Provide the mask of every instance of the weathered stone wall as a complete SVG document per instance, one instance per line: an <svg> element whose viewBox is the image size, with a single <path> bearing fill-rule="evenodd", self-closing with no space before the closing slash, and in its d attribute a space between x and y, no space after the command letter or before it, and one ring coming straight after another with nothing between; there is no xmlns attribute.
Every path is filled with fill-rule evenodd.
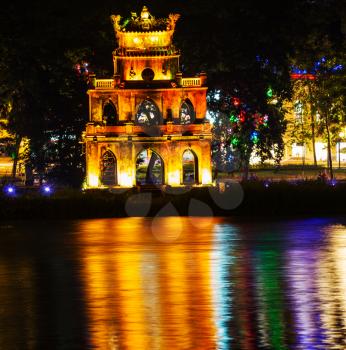
<svg viewBox="0 0 346 350"><path fill-rule="evenodd" d="M90 121L101 123L104 105L110 100L117 110L120 122L129 121L135 121L135 116L140 103L147 99L153 100L159 109L164 120L168 117L170 112L174 119L179 119L180 108L183 102L188 98L191 102L195 111L196 119L204 120L207 110L206 98L207 88L201 87L197 88L153 89L118 89L111 91L89 90L90 116Z"/></svg>
<svg viewBox="0 0 346 350"><path fill-rule="evenodd" d="M180 186L183 182L183 153L187 150L191 150L195 154L198 166L198 184L208 185L212 183L211 172L211 162L210 139L198 139L191 137L179 137L173 140L168 140L165 138L156 138L155 142L147 141L102 141L96 142L92 141L88 141L86 146L87 158L87 187L100 187L100 162L104 153L110 151L115 155L117 162L117 177L119 186L130 187L136 185L136 161L139 153L145 149L150 149L162 158L164 166L164 184L175 186Z"/></svg>

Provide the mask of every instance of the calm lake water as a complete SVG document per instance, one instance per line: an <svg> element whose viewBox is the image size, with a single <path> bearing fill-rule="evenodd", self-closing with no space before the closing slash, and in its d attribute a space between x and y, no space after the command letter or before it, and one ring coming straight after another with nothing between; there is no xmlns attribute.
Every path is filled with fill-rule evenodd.
<svg viewBox="0 0 346 350"><path fill-rule="evenodd" d="M346 221L339 219L306 219L277 221L273 223L248 221L234 222L221 219L183 218L157 218L156 219L134 218L61 222L0 224L0 349L129 349L133 350L228 349L346 349Z"/></svg>

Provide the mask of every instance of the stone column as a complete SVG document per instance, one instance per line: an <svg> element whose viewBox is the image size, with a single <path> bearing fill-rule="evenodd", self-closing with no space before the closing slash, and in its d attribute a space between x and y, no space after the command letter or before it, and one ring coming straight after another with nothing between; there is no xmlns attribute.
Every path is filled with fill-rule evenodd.
<svg viewBox="0 0 346 350"><path fill-rule="evenodd" d="M170 143L168 143L167 155L166 164L166 172L167 176L166 180L168 185L175 187L173 186L180 186L181 182L182 164L182 158L180 154L180 146L176 143L178 142L170 141L166 141Z"/></svg>
<svg viewBox="0 0 346 350"><path fill-rule="evenodd" d="M98 148L98 143L93 141L88 141L86 145L86 149L87 176L87 187L92 188L96 188L100 186L100 180L99 182L100 174L100 167L99 169L100 162Z"/></svg>
<svg viewBox="0 0 346 350"><path fill-rule="evenodd" d="M208 140L202 140L200 141L201 147L201 151L202 157L200 158L200 162L199 183L203 185L211 185L212 183L212 176L211 155L211 148L210 141Z"/></svg>
<svg viewBox="0 0 346 350"><path fill-rule="evenodd" d="M118 170L119 168L118 180L119 186L124 187L132 187L136 185L136 177L135 168L136 156L132 141L127 141L129 142L124 142L121 146L121 156L118 160Z"/></svg>

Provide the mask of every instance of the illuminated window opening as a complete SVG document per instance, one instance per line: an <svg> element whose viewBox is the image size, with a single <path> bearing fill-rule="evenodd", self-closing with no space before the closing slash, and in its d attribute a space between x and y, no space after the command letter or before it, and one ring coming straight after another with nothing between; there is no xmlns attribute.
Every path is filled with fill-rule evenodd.
<svg viewBox="0 0 346 350"><path fill-rule="evenodd" d="M316 142L315 144L316 160L319 161L326 161L328 156L327 148L327 144L322 142Z"/></svg>
<svg viewBox="0 0 346 350"><path fill-rule="evenodd" d="M305 148L304 144L298 144L294 143L293 145L292 143L292 157L295 158L303 158L305 155Z"/></svg>
<svg viewBox="0 0 346 350"><path fill-rule="evenodd" d="M346 162L346 142L338 142L336 145L336 157L337 161L340 160L340 162Z"/></svg>
<svg viewBox="0 0 346 350"><path fill-rule="evenodd" d="M182 104L180 110L180 124L181 124L185 125L194 123L195 116L195 112L192 104L190 100L188 99L186 99Z"/></svg>
<svg viewBox="0 0 346 350"><path fill-rule="evenodd" d="M137 157L136 164L136 181L137 185L160 185L164 184L164 164L163 160L160 155L150 149L148 149L140 152Z"/></svg>
<svg viewBox="0 0 346 350"><path fill-rule="evenodd" d="M183 166L183 184L194 184L198 183L198 161L197 157L193 151L191 150L186 150L183 154L183 160L182 158Z"/></svg>
<svg viewBox="0 0 346 350"><path fill-rule="evenodd" d="M150 99L146 99L139 105L138 110L136 116L136 123L139 125L150 126L157 125L161 124L161 114L158 108L155 103L151 100Z"/></svg>

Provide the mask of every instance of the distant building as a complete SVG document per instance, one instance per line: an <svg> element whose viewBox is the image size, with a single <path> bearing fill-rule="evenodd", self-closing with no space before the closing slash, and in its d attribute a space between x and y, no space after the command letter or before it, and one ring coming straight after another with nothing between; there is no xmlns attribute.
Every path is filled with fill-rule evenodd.
<svg viewBox="0 0 346 350"><path fill-rule="evenodd" d="M0 177L7 177L11 176L13 163L10 152L10 146L12 139L12 137L6 130L3 126L6 125L7 121L6 119L0 119Z"/></svg>
<svg viewBox="0 0 346 350"><path fill-rule="evenodd" d="M282 164L314 164L314 152L315 154L317 165L323 165L327 166L327 143L319 131L320 127L323 122L318 112L312 115L310 106L302 103L299 98L297 91L293 90L293 99L287 103L285 107L287 111L285 118L287 122L287 130L284 136L285 149ZM338 163L346 163L346 131L344 127L341 127L343 121L340 121L340 130L337 135L333 134L333 130L331 130L332 134L332 160L335 167ZM310 74L301 74L295 73L291 75L293 83L298 80L314 80L314 75Z"/></svg>
<svg viewBox="0 0 346 350"><path fill-rule="evenodd" d="M191 185L208 185L212 184L211 165L211 127L206 118L207 105L206 100L206 75L202 73L195 77L185 79L180 71L180 53L174 46L172 41L176 23L179 18L179 14L171 14L166 19L156 19L145 6L140 15L133 13L130 19L123 20L120 16L112 16L118 48L113 52L114 77L107 79L93 78L93 85L89 91L90 120L83 135L86 153L87 174L86 183L87 188L131 187L137 185L168 185L172 186Z"/></svg>
<svg viewBox="0 0 346 350"><path fill-rule="evenodd" d="M7 180L12 177L13 165L13 156L15 140L14 136L9 133L6 128L7 123L7 119L0 119L0 179L0 183ZM28 140L24 137L20 145L19 154L19 160L17 164L16 180L24 181L25 175L24 155L26 152Z"/></svg>

